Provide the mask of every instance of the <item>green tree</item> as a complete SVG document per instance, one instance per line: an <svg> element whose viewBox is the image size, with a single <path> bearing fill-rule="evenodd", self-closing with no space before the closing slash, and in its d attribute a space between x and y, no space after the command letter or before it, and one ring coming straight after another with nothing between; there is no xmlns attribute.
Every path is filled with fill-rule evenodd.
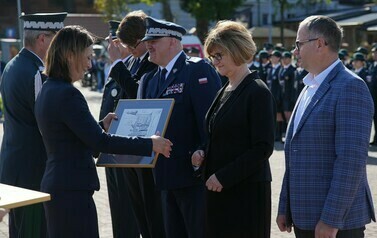
<svg viewBox="0 0 377 238"><path fill-rule="evenodd" d="M160 2L162 5L162 12L163 18L169 21L174 21L174 18L170 8L169 0L95 0L94 3L94 8L99 12L104 14L105 16L105 20L116 19L120 20L124 17L125 13L129 12L130 10L131 9L127 6L130 4L140 3L144 3L150 5L155 4L153 3Z"/></svg>
<svg viewBox="0 0 377 238"><path fill-rule="evenodd" d="M246 0L180 0L180 4L183 10L189 12L192 16L196 18L196 28L199 39L203 42L207 34L210 21L215 21L223 19L227 19L231 18L234 13L234 10Z"/></svg>
<svg viewBox="0 0 377 238"><path fill-rule="evenodd" d="M281 19L280 20L280 41L284 46L284 38L285 18L285 14L286 10L287 10L298 7L305 7L306 11L306 14L309 14L309 9L314 6L318 4L324 5L327 4L331 3L331 0L274 0L274 6L278 5Z"/></svg>

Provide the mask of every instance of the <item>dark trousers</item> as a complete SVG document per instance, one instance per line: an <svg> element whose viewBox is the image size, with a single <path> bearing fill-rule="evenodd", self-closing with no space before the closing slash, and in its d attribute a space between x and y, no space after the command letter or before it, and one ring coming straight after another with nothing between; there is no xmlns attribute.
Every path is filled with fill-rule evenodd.
<svg viewBox="0 0 377 238"><path fill-rule="evenodd" d="M130 195L131 201L132 206L134 210L137 223L141 234L143 238L165 238L165 233L164 228L162 220L161 201L161 197L160 192L155 189L154 179L152 169L144 169L127 168L125 173L127 178L126 180Z"/></svg>
<svg viewBox="0 0 377 238"><path fill-rule="evenodd" d="M205 233L205 205L204 184L195 186L171 190L161 190L161 196L164 224L167 238L203 238Z"/></svg>
<svg viewBox="0 0 377 238"><path fill-rule="evenodd" d="M47 230L45 216L43 206L43 204L34 204L36 205L31 205L19 208L11 209L9 215L9 238L43 238L47 237Z"/></svg>
<svg viewBox="0 0 377 238"><path fill-rule="evenodd" d="M339 230L336 236L336 238L364 238L365 225L364 227L355 229L345 230ZM296 236L296 238L315 238L315 231L311 230L302 230L296 227L294 227L294 232Z"/></svg>
<svg viewBox="0 0 377 238"><path fill-rule="evenodd" d="M98 238L99 236L97 214L95 205L92 196L94 191L64 191L60 192L50 192L51 197L51 201L44 203L48 233L48 237L53 238Z"/></svg>
<svg viewBox="0 0 377 238"><path fill-rule="evenodd" d="M109 201L112 221L113 235L114 238L139 238L140 234L132 206L127 184L126 181L125 169L121 168L105 168L107 184Z"/></svg>

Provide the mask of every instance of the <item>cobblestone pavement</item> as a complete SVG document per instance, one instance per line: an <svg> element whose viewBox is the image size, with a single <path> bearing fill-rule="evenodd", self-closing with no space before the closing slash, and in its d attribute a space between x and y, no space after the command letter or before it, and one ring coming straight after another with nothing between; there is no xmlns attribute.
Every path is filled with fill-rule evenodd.
<svg viewBox="0 0 377 238"><path fill-rule="evenodd" d="M273 178L272 187L272 215L271 238L291 238L295 235L286 233L281 233L278 229L275 222L281 183L284 170L284 164L283 145L280 143L275 143L275 150L270 160ZM100 191L95 193L94 198L97 206L100 234L100 238L112 238L112 233L111 220L108 201L106 182L104 168L98 168L98 173L100 177L101 187ZM369 156L367 168L368 176L375 207L377 206L377 147L370 147ZM86 88L81 88L78 83L78 86L85 96L89 104L91 110L95 118L98 118L101 99L101 94L97 92L93 92ZM367 238L377 238L377 223L372 223L367 225L366 234ZM0 223L0 238L8 238L8 217L5 217L4 221ZM2 126L0 126L0 133L2 136L3 130Z"/></svg>

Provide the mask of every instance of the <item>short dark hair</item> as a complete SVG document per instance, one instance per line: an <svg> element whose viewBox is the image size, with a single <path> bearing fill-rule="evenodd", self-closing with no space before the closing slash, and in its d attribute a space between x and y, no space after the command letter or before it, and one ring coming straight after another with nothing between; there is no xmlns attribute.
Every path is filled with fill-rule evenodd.
<svg viewBox="0 0 377 238"><path fill-rule="evenodd" d="M341 42L343 37L343 30L334 20L329 17L320 15L315 15L317 16L312 16L308 17L301 22L299 26L306 26L311 38L319 37L323 37L329 48L334 52L338 52L341 46Z"/></svg>
<svg viewBox="0 0 377 238"><path fill-rule="evenodd" d="M47 76L54 78L61 78L68 82L72 82L70 74L69 62L68 58L73 56L78 63L80 58L87 48L92 45L95 41L95 37L83 27L76 25L71 26L67 26L63 28L56 34L51 43L48 49L46 59L46 67L45 72Z"/></svg>
<svg viewBox="0 0 377 238"><path fill-rule="evenodd" d="M143 11L139 10L137 11L133 11L127 14L123 19L120 24L116 33L117 37L125 44L131 46L132 46L136 45L138 40L144 38L146 30L145 19L147 16Z"/></svg>

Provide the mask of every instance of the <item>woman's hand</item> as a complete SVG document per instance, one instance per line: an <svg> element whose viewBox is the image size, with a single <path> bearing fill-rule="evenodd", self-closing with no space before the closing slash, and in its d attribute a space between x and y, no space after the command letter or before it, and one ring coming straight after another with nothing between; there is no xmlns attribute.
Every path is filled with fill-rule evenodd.
<svg viewBox="0 0 377 238"><path fill-rule="evenodd" d="M162 154L167 158L171 157L170 156L171 146L173 145L171 141L162 137L157 135L156 135L151 136L151 137L153 144L153 151L156 151L154 152Z"/></svg>
<svg viewBox="0 0 377 238"><path fill-rule="evenodd" d="M205 154L203 150L199 150L195 151L192 155L191 159L192 161L192 165L196 167L200 167L202 164L205 158Z"/></svg>
<svg viewBox="0 0 377 238"><path fill-rule="evenodd" d="M118 119L115 113L108 113L104 119L102 120L104 128L105 131L107 132L110 126L112 120L116 120Z"/></svg>

